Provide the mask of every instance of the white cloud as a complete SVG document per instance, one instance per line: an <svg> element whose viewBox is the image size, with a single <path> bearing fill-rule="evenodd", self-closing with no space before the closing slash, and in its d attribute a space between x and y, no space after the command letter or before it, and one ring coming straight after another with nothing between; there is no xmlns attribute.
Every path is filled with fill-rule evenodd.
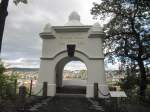
<svg viewBox="0 0 150 112"><path fill-rule="evenodd" d="M6 60L4 59L3 61L5 66L11 68L15 67L22 68L39 68L39 59L31 59L21 58L17 58L19 59L11 60Z"/></svg>
<svg viewBox="0 0 150 112"><path fill-rule="evenodd" d="M77 70L87 70L86 66L83 62L79 61L72 61L68 63L67 63L64 68L64 70L68 70L72 71Z"/></svg>

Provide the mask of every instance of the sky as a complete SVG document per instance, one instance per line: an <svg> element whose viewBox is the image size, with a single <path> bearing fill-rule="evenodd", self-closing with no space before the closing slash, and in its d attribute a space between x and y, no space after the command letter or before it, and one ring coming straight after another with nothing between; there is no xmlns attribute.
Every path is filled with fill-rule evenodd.
<svg viewBox="0 0 150 112"><path fill-rule="evenodd" d="M81 18L81 22L86 25L91 25L98 21L99 20L94 20L92 15L90 13L90 9L91 9L93 5L91 4L94 2L100 2L100 0L28 0L28 4L20 4L16 6L13 2L13 0L10 0L8 10L9 13L7 17L6 22L4 33L4 36L2 46L2 50L1 57L3 61L7 66L12 67L21 67L36 68L34 67L39 68L40 62L41 52L42 46L42 42L39 36L39 34L42 30L45 24L50 23L52 24L50 25L63 25L68 21L68 17L69 15L72 11L76 11L80 14ZM83 63L77 62L75 63L83 67ZM74 66L72 63L70 66Z"/></svg>
<svg viewBox="0 0 150 112"><path fill-rule="evenodd" d="M79 70L87 70L87 68L85 64L83 62L79 61L72 61L68 63L64 66L64 70L68 70L72 71ZM80 66L79 67L79 65L80 65Z"/></svg>

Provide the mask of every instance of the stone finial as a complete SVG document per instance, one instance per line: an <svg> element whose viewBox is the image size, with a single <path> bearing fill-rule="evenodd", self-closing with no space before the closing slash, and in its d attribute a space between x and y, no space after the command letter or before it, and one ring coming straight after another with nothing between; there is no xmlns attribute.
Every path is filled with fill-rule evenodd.
<svg viewBox="0 0 150 112"><path fill-rule="evenodd" d="M94 32L102 32L103 31L101 25L97 22L92 26L91 31Z"/></svg>
<svg viewBox="0 0 150 112"><path fill-rule="evenodd" d="M64 25L67 26L82 26L83 25L80 21L80 16L77 12L73 11L69 16L69 21Z"/></svg>
<svg viewBox="0 0 150 112"><path fill-rule="evenodd" d="M96 37L100 38L98 37L104 37L105 35L105 34L102 27L101 26L97 21L91 28L89 32L89 38L98 38Z"/></svg>
<svg viewBox="0 0 150 112"><path fill-rule="evenodd" d="M69 16L69 21L74 20L80 21L80 16L77 12L73 11Z"/></svg>
<svg viewBox="0 0 150 112"><path fill-rule="evenodd" d="M55 33L53 29L52 28L52 27L50 23L47 23L44 28L42 33L40 33L40 37L44 39L48 39L55 38Z"/></svg>
<svg viewBox="0 0 150 112"><path fill-rule="evenodd" d="M43 31L46 32L52 32L52 27L50 23L47 23L44 28Z"/></svg>

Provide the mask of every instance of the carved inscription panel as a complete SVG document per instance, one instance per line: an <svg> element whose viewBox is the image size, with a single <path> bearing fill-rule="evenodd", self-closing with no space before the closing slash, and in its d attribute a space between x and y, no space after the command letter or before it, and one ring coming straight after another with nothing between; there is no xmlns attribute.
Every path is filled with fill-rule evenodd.
<svg viewBox="0 0 150 112"><path fill-rule="evenodd" d="M77 34L75 35L72 34L72 35L59 36L59 39L58 37L60 45L73 44L75 44L84 45L86 41L85 37L82 35L78 36L80 35L77 36Z"/></svg>

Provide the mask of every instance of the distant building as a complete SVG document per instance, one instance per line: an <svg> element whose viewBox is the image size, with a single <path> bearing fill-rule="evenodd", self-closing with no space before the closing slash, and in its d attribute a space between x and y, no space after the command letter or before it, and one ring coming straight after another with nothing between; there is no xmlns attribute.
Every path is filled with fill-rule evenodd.
<svg viewBox="0 0 150 112"><path fill-rule="evenodd" d="M120 81L120 80L125 78L126 77L125 72L121 72L118 70L114 70L112 71L107 71L105 72L106 76L106 80L108 84L112 85L115 84Z"/></svg>
<svg viewBox="0 0 150 112"><path fill-rule="evenodd" d="M13 75L16 76L18 80L17 79L18 85L19 86L20 86L24 84L25 85L29 86L31 82L32 79L33 81L33 85L35 85L37 81L38 77L38 69L34 68L8 68L5 72L5 74L11 76L9 75Z"/></svg>

